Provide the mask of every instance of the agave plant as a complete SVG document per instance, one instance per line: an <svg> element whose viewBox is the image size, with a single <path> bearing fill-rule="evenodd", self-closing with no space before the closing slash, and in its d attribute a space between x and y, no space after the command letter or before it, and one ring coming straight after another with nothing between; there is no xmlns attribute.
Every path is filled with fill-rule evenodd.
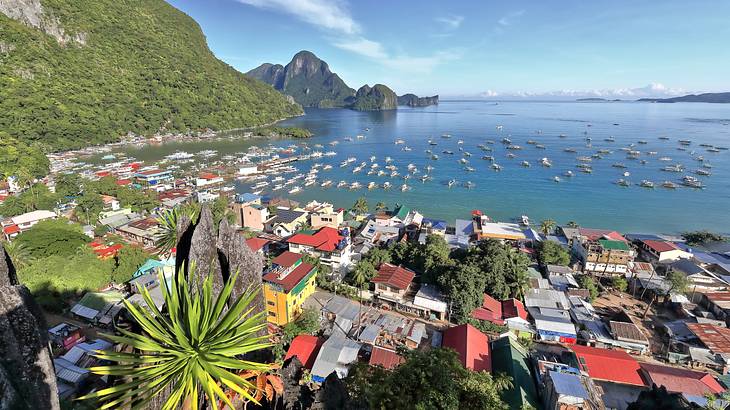
<svg viewBox="0 0 730 410"><path fill-rule="evenodd" d="M186 408L198 410L203 394L212 408L217 409L219 401L233 408L229 398L231 390L244 400L257 403L257 385L238 374L249 372L256 374L270 369L271 365L238 359L241 355L269 347L266 336L256 336L265 325L262 312L254 314L250 305L260 288L250 288L236 300L230 300L238 271L228 280L218 296L213 296L211 277L205 279L197 292L190 288L180 268L169 286L161 273L159 279L167 309L165 314L157 309L146 288L140 288L146 307L136 306L125 300L125 305L144 332L140 334L118 328L120 335L108 335L110 340L132 348L131 352L98 351L95 357L118 363L113 365L92 367L91 371L100 375L118 376L124 379L122 383L89 394L79 399L97 398L103 402L102 409L115 408L128 405L134 408L143 408L156 395L163 391L170 393L162 409Z"/></svg>
<svg viewBox="0 0 730 410"><path fill-rule="evenodd" d="M161 232L157 239L157 247L163 252L169 251L176 246L178 238L177 237L177 232L178 226L183 216L188 216L191 220L195 220L200 211L196 206L184 206L179 208L175 208L162 212L160 216L158 216L157 221L161 227Z"/></svg>

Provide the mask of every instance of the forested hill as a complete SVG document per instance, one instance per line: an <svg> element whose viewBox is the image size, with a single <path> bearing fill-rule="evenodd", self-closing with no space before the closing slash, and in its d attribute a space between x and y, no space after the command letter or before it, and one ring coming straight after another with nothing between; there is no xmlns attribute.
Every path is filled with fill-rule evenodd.
<svg viewBox="0 0 730 410"><path fill-rule="evenodd" d="M178 131L237 128L263 124L301 113L301 107L292 103L269 86L249 78L216 58L209 49L201 29L194 20L162 0L1 0L0 8L0 130L25 142L39 141L48 149L64 149L117 140L129 131L142 134L151 134L161 131Z"/></svg>

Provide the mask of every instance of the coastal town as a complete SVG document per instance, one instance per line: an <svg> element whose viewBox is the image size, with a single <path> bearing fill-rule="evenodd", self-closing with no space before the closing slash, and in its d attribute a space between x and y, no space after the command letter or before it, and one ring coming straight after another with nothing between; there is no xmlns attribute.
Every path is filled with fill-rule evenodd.
<svg viewBox="0 0 730 410"><path fill-rule="evenodd" d="M255 275L273 361L278 365L272 390L281 396L291 391L286 379L297 374L296 385L321 394L337 378L350 388L365 367L395 373L415 355L452 350L467 374L486 374L509 381L498 389L500 404L514 409L627 409L649 394L663 394L680 408L707 408L726 401L730 378L730 244L724 236L703 231L672 235L645 232L617 232L609 226L583 226L576 222L532 221L525 215L509 221L492 220L487 209L477 209L453 221L434 218L405 203L368 203L367 192L353 204L332 204L323 199L298 203L295 189L264 192L262 181L279 182L282 187L314 180L321 164L300 177L292 164L337 154L293 146L248 150L240 161L233 156L208 163L203 159L215 153L178 153L152 165L107 152L103 162L84 162L84 156L106 154L97 148L49 155L50 175L38 178L7 177L0 187L2 241L10 268L30 290L44 311L60 401L69 401L111 385L112 380L89 369L106 364L95 352L126 349L106 335L134 327L129 305L163 312L172 280L180 266L178 224L184 217L196 222L206 217L235 232L222 246L245 243L247 251L263 268ZM233 182L244 181L251 189L241 193ZM164 143L138 140L126 143Z"/></svg>

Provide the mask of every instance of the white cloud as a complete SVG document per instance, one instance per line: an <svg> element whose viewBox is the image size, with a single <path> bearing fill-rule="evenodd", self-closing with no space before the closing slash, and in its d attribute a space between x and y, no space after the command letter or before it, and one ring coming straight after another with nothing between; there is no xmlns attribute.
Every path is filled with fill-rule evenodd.
<svg viewBox="0 0 730 410"><path fill-rule="evenodd" d="M524 15L525 11L526 10L521 10L513 12L512 12L500 18L497 22L500 26L504 26L504 27L508 26L512 24L514 20L523 15Z"/></svg>
<svg viewBox="0 0 730 410"><path fill-rule="evenodd" d="M509 92L504 92L498 93L491 90L478 94L478 97L485 98L492 98L496 97L505 98L530 98L545 99L554 98L558 99L563 98L570 98L593 97L612 99L629 99L670 97L687 94L688 92L682 89L668 87L660 83L651 83L643 87L629 88L599 89L590 89L586 90L566 89L547 92L531 92L527 91Z"/></svg>
<svg viewBox="0 0 730 410"><path fill-rule="evenodd" d="M417 56L399 55L390 57L383 61L384 65L393 69L416 73L431 73L436 66L461 58L462 52L458 50L442 50L434 53L428 56Z"/></svg>
<svg viewBox="0 0 730 410"><path fill-rule="evenodd" d="M435 21L441 23L450 29L455 29L459 28L464 20L464 16L452 15L447 16L435 18Z"/></svg>
<svg viewBox="0 0 730 410"><path fill-rule="evenodd" d="M345 4L339 0L236 0L241 3L250 5L259 8L279 11L292 15L305 22L322 28L350 35L356 34L360 32L360 26L352 17Z"/></svg>
<svg viewBox="0 0 730 410"><path fill-rule="evenodd" d="M333 45L339 48L359 54L363 56L375 59L386 59L388 56L382 45L375 41L369 40L363 37L359 37L355 38L345 39L335 41Z"/></svg>

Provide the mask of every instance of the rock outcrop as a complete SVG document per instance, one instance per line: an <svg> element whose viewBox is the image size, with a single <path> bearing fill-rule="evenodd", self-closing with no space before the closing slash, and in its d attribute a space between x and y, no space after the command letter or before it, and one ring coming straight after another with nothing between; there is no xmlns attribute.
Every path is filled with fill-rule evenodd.
<svg viewBox="0 0 730 410"><path fill-rule="evenodd" d="M429 97L418 97L417 95L409 93L397 97L398 105L402 106L419 107L423 107L433 105L438 105L439 101L439 96L437 95Z"/></svg>
<svg viewBox="0 0 730 410"><path fill-rule="evenodd" d="M355 96L355 99L350 106L350 108L361 111L365 111L388 110L397 109L398 103L398 97L391 89L384 85L380 84L376 84L372 88L367 85L362 86L357 92Z"/></svg>
<svg viewBox="0 0 730 410"><path fill-rule="evenodd" d="M13 263L0 244L0 409L46 409L55 410L60 409L55 373L49 345L45 320L39 307L26 287L19 284Z"/></svg>
<svg viewBox="0 0 730 410"><path fill-rule="evenodd" d="M72 42L82 45L86 45L86 33L77 33L73 35L67 34L61 24L58 18L46 11L39 0L0 0L0 12L11 18L19 21L29 26L40 30L56 39L57 42L62 45Z"/></svg>

